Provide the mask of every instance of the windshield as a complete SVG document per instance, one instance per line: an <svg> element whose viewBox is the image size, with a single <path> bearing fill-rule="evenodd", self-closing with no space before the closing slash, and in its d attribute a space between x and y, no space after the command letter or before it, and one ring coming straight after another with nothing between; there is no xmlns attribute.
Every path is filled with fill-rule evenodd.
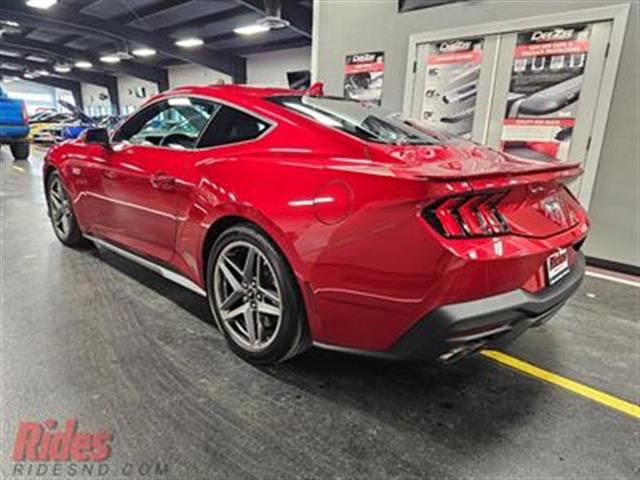
<svg viewBox="0 0 640 480"><path fill-rule="evenodd" d="M284 107L311 118L328 127L335 128L367 141L396 145L430 145L442 143L436 136L429 133L423 129L419 129L399 114L395 114L376 106L372 106L356 101L335 97L295 96L273 96L269 100Z"/></svg>

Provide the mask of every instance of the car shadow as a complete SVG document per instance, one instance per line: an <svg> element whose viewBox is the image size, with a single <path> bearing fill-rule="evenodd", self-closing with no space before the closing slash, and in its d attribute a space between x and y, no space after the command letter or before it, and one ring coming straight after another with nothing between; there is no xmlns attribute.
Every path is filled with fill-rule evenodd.
<svg viewBox="0 0 640 480"><path fill-rule="evenodd" d="M355 409L366 414L374 422L380 425L393 425L430 442L463 442L458 437L463 431L464 443L487 444L504 435L511 425L516 425L537 409L538 398L544 391L539 383L496 364L481 356L466 359L452 365L399 363L361 357L313 348L298 357L277 366L258 367L247 364L278 382L283 382L294 387L303 396L330 403L339 407ZM216 327L206 300L200 296L161 278L143 267L102 249L94 249L90 254L169 300L204 323ZM553 352L553 345L549 345L549 353Z"/></svg>

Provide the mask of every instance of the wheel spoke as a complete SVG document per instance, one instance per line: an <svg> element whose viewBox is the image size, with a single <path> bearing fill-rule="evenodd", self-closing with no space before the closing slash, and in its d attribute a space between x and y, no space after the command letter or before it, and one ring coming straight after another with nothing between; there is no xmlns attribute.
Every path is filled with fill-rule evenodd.
<svg viewBox="0 0 640 480"><path fill-rule="evenodd" d="M52 189L50 199L53 207L56 208L60 208L62 204L62 201L57 193Z"/></svg>
<svg viewBox="0 0 640 480"><path fill-rule="evenodd" d="M68 215L64 214L61 219L61 229L66 236L70 230L70 218Z"/></svg>
<svg viewBox="0 0 640 480"><path fill-rule="evenodd" d="M232 310L227 312L223 311L221 313L225 321L229 321L238 316L239 315L244 314L248 309L249 311L249 304L243 304Z"/></svg>
<svg viewBox="0 0 640 480"><path fill-rule="evenodd" d="M256 264L256 260L257 254L255 249L250 247L248 250L243 271L243 280L248 283L255 277Z"/></svg>
<svg viewBox="0 0 640 480"><path fill-rule="evenodd" d="M280 308L276 306L268 304L264 302L258 302L258 310L260 313L277 316L280 316L281 312Z"/></svg>
<svg viewBox="0 0 640 480"><path fill-rule="evenodd" d="M223 261L219 265L221 271L234 292L241 289L240 283L234 275L232 271L227 266L227 262L232 263L225 257L223 257Z"/></svg>
<svg viewBox="0 0 640 480"><path fill-rule="evenodd" d="M61 201L65 199L65 194L60 181L56 181L55 186L55 190L58 197Z"/></svg>
<svg viewBox="0 0 640 480"><path fill-rule="evenodd" d="M222 310L227 310L231 307L239 300L243 297L243 293L242 290L238 289L234 291L222 302L222 303L219 308Z"/></svg>
<svg viewBox="0 0 640 480"><path fill-rule="evenodd" d="M279 306L280 302L280 299L277 295L277 294L265 288L261 287L260 286L259 290L263 295L277 306Z"/></svg>
<svg viewBox="0 0 640 480"><path fill-rule="evenodd" d="M256 286L259 290L261 283L261 257L259 254L256 259L255 272Z"/></svg>
<svg viewBox="0 0 640 480"><path fill-rule="evenodd" d="M242 270L227 256L225 254L223 257L224 262L230 266L233 271L241 278L242 278L243 274Z"/></svg>
<svg viewBox="0 0 640 480"><path fill-rule="evenodd" d="M249 343L252 345L254 345L256 341L256 331L255 312L251 308L247 308L244 313L244 321Z"/></svg>
<svg viewBox="0 0 640 480"><path fill-rule="evenodd" d="M259 344L263 341L262 338L264 330L264 329L263 325L258 315L258 317L256 323L257 328L256 331L256 339Z"/></svg>

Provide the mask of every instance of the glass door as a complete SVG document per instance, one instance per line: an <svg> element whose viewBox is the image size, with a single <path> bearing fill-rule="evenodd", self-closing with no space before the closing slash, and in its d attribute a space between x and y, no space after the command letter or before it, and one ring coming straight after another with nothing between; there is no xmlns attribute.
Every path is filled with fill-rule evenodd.
<svg viewBox="0 0 640 480"><path fill-rule="evenodd" d="M524 31L502 35L496 70L489 132L485 142L491 146L498 147L515 156L551 161L581 161L585 158L599 91L611 23L604 23L569 25Z"/></svg>
<svg viewBox="0 0 640 480"><path fill-rule="evenodd" d="M587 171L590 166L585 164L596 110L612 23L602 22L562 25L477 37L452 38L417 44L411 100L409 106L411 115L441 130L501 149L512 155L552 162L580 162ZM580 195L580 180L571 188Z"/></svg>
<svg viewBox="0 0 640 480"><path fill-rule="evenodd" d="M479 141L484 135L484 121L486 117L487 93L490 89L492 67L495 62L496 42L497 36L451 39L418 45L413 99L411 111L411 116L452 134Z"/></svg>

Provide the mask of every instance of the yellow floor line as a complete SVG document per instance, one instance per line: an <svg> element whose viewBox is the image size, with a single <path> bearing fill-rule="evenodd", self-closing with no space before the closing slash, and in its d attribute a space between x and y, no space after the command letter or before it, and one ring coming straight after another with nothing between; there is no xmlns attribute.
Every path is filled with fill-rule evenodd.
<svg viewBox="0 0 640 480"><path fill-rule="evenodd" d="M493 350L483 350L480 354L497 362L532 376L563 388L613 409L617 410L636 418L640 418L640 406L613 396L556 374L545 370L501 352Z"/></svg>

